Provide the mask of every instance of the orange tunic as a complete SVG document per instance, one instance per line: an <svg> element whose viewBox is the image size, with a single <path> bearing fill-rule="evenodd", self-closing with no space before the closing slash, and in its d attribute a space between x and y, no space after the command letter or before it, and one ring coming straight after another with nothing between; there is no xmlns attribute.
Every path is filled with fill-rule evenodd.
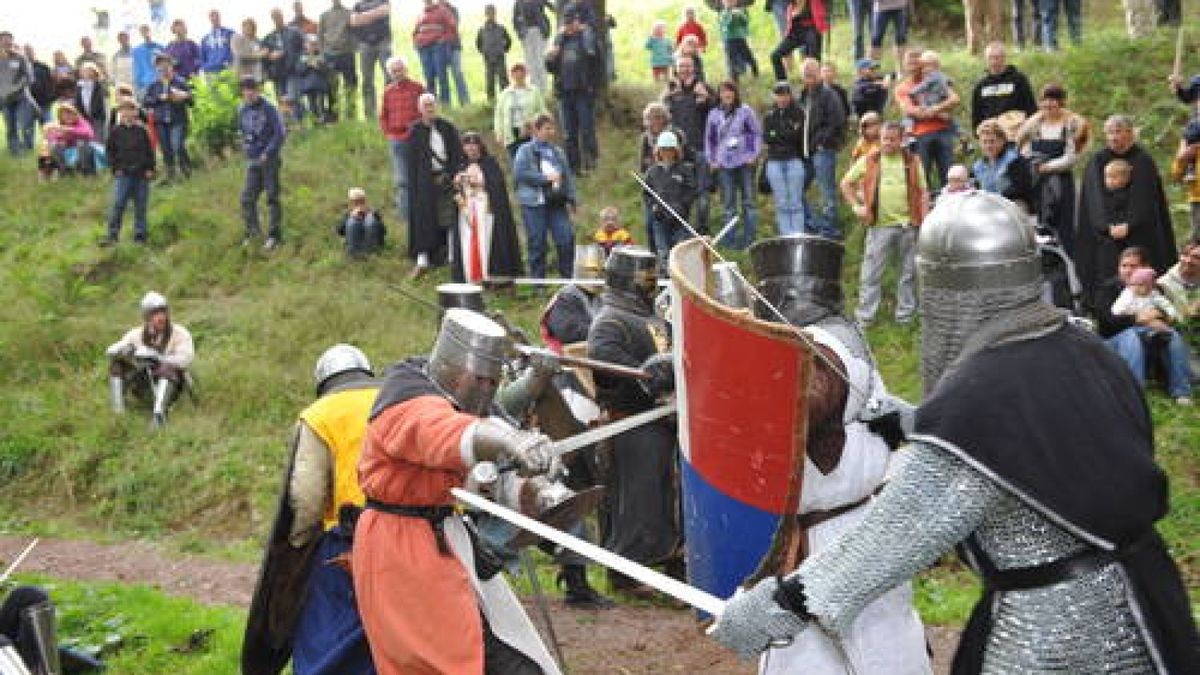
<svg viewBox="0 0 1200 675"><path fill-rule="evenodd" d="M358 520L353 553L354 583L359 609L379 675L477 675L484 671L482 622L479 607L466 570L455 555L440 553L429 521L367 509ZM461 459L460 446L463 434L478 417L456 411L448 400L439 396L421 395L385 408L370 423L358 469L363 493L369 498L395 505L434 506L454 504L449 489L463 485L467 470Z"/></svg>

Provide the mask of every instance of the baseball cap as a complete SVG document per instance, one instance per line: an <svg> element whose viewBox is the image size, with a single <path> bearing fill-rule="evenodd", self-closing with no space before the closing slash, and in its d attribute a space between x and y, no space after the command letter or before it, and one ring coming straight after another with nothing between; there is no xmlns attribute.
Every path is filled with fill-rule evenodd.
<svg viewBox="0 0 1200 675"><path fill-rule="evenodd" d="M866 69L875 69L879 68L879 62L873 59L867 58L862 58L858 60L857 59L855 67L859 70Z"/></svg>
<svg viewBox="0 0 1200 675"><path fill-rule="evenodd" d="M785 94L789 95L793 93L791 86L787 81L779 81L772 85L772 94L778 94L780 95Z"/></svg>

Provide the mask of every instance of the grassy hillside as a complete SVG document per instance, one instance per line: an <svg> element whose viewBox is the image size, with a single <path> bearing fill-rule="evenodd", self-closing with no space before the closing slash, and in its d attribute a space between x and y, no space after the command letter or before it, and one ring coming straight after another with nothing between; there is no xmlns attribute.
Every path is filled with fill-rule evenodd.
<svg viewBox="0 0 1200 675"><path fill-rule="evenodd" d="M187 184L152 191L149 247L97 248L110 195L109 179L37 184L31 163L0 159L0 303L0 360L5 366L0 407L0 529L71 534L100 538L171 537L187 550L216 550L239 557L256 557L284 462L284 446L295 413L311 399L311 367L321 350L339 340L360 344L378 365L428 348L436 317L392 287L407 284L400 231L393 227L389 253L366 263L346 263L332 228L348 186L363 185L376 206L389 204L390 174L384 142L373 126L361 123L296 133L288 141L284 162L284 247L270 257L239 247L241 165L212 160ZM1117 27L1089 28L1086 46L1056 55L1029 53L1014 57L1036 85L1055 79L1067 84L1071 107L1098 122L1109 111L1132 111L1143 124L1142 136L1161 161L1174 146L1184 114L1162 84L1172 59L1173 36L1163 33L1135 45ZM171 298L175 317L196 335L200 401L179 403L165 432L150 434L142 413L115 419L105 398L103 348L137 320L137 300L151 287ZM620 205L632 224L639 212L637 187L631 179L640 109L653 95L642 42L653 18L676 19L683 2L618 6L619 79L612 108L601 124L602 168L581 182L581 232L593 226L595 212L608 204ZM1194 593L1200 579L1200 474L1196 460L1200 413L1174 408L1152 393L1160 455L1173 477L1173 511L1162 527L1189 572ZM884 323L870 333L890 387L912 399L918 395L916 331ZM930 39L945 50L947 68L966 89L983 67L956 50L958 39ZM510 318L532 331L543 295L494 298ZM756 52L766 73L770 28L760 5L754 11ZM450 113L461 129L489 129L489 111L476 107ZM862 231L850 231L847 283L854 288ZM764 74L749 98L762 104L770 78ZM710 73L724 70L718 47L706 60ZM840 25L833 40L843 58L848 37ZM431 298L435 278L423 280L413 291ZM764 229L771 230L770 207L763 203ZM1178 190L1171 188L1172 204L1181 204Z"/></svg>

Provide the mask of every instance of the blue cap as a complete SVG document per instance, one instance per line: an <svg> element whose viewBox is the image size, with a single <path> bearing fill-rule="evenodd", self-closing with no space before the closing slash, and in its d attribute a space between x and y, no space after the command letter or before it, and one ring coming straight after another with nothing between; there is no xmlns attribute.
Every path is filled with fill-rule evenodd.
<svg viewBox="0 0 1200 675"><path fill-rule="evenodd" d="M866 68L873 69L879 68L879 62L869 58L862 58L856 61L856 69L861 70Z"/></svg>

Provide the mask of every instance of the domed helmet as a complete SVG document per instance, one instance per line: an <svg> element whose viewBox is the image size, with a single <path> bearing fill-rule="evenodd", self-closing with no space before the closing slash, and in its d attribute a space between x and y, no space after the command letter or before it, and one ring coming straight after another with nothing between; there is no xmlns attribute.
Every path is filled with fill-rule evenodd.
<svg viewBox="0 0 1200 675"><path fill-rule="evenodd" d="M460 308L451 308L446 311L427 366L427 374L447 396L451 398L460 410L482 416L487 414L501 378L505 357L509 349L509 337L507 331L497 322L478 312Z"/></svg>
<svg viewBox="0 0 1200 675"><path fill-rule="evenodd" d="M788 323L797 326L808 326L833 315L842 316L844 311L844 299L841 276L844 247L839 241L812 235L789 235L758 241L750 247L751 266L758 280L757 288L765 300L782 314ZM780 321L780 317L760 301L755 301L755 315L767 321Z"/></svg>
<svg viewBox="0 0 1200 675"><path fill-rule="evenodd" d="M614 249L609 256L605 266L605 287L611 292L628 295L645 304L648 309L652 307L658 280L656 256L647 249L640 246L622 246Z"/></svg>
<svg viewBox="0 0 1200 675"><path fill-rule="evenodd" d="M152 314L158 311L168 311L169 307L167 299L161 294L155 291L148 291L142 298L140 302L140 310L143 318L147 318Z"/></svg>
<svg viewBox="0 0 1200 675"><path fill-rule="evenodd" d="M980 191L943 196L922 223L918 240L916 258L920 282L920 300L922 323L922 375L925 394L929 395L947 369L961 353L967 340L986 322L1008 315L1016 317L1015 310L1040 302L1043 284L1041 258L1034 228L1016 205L996 194Z"/></svg>
<svg viewBox="0 0 1200 675"><path fill-rule="evenodd" d="M360 371L370 376L374 374L370 363L366 355L359 348L348 344L340 343L326 349L319 358L314 369L314 382L318 395L322 394L325 384L332 378L345 372Z"/></svg>

